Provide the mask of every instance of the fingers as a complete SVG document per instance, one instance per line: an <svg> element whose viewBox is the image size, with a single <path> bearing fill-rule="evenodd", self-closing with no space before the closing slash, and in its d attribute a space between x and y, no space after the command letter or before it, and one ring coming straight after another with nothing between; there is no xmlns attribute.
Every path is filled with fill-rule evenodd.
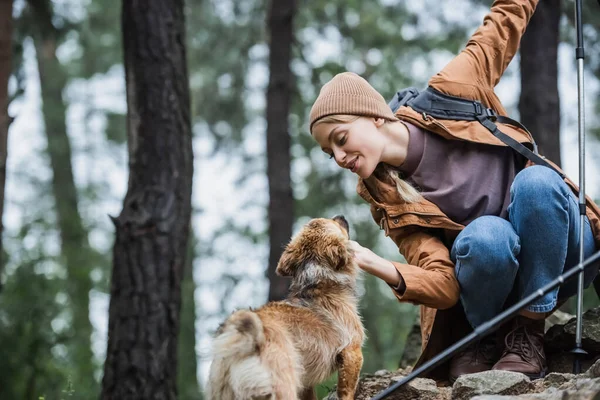
<svg viewBox="0 0 600 400"><path fill-rule="evenodd" d="M351 240L349 242L351 249L355 251L356 252L360 251L364 249L358 242Z"/></svg>

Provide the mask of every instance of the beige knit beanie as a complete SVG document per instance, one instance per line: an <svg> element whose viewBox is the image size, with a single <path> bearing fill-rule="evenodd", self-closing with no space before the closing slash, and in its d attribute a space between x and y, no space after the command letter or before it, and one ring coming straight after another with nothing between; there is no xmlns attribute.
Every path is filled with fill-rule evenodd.
<svg viewBox="0 0 600 400"><path fill-rule="evenodd" d="M336 75L327 83L322 87L318 96L310 111L310 131L317 120L329 115L344 114L384 118L393 121L397 119L385 100L382 95L375 90L365 79L354 73L350 72L345 72Z"/></svg>

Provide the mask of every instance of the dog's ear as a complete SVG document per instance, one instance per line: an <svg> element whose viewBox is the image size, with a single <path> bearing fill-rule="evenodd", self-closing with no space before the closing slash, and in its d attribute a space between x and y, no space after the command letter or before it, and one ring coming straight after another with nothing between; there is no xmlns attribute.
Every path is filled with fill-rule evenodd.
<svg viewBox="0 0 600 400"><path fill-rule="evenodd" d="M276 274L280 276L293 276L295 271L298 267L298 259L294 248L290 243L286 247L279 260L276 269Z"/></svg>
<svg viewBox="0 0 600 400"><path fill-rule="evenodd" d="M351 259L350 258L351 256L348 251L346 247L343 243L334 243L325 247L325 253L324 255L330 266L334 269L339 270L350 263Z"/></svg>

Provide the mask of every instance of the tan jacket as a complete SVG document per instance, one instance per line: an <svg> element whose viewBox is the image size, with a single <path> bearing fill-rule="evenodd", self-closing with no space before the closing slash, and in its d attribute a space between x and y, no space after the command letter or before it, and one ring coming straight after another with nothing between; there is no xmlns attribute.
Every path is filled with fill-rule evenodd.
<svg viewBox="0 0 600 400"><path fill-rule="evenodd" d="M405 281L406 289L403 294L395 293L399 301L421 304L422 355L417 362L417 366L428 360L459 339L451 330L454 309L448 310L459 301L459 289L449 251L454 239L464 226L452 221L434 204L426 200L417 203L407 204L400 199L393 183L372 176L358 182L357 191L371 206L372 217L396 244L408 263L394 263ZM506 115L506 111L493 90L518 48L521 38L538 2L537 0L496 0L483 23L468 42L466 48L440 72L429 80L429 85L444 93L480 101L501 115ZM477 121L441 121L418 113L408 107L401 107L396 113L397 117L446 138L502 146L506 146ZM588 198L587 215L590 221L597 245L600 244L600 209ZM498 124L501 131L531 148L532 138L524 131L509 125ZM444 380L447 369L443 366L428 376ZM567 178L566 182L577 195L578 187Z"/></svg>

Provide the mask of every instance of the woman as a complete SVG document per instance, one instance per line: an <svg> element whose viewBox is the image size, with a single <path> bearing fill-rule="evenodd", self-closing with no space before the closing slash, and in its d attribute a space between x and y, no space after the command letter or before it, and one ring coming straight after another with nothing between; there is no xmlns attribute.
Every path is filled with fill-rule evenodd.
<svg viewBox="0 0 600 400"><path fill-rule="evenodd" d="M354 242L356 259L362 269L382 279L392 287L399 300L422 305L421 320L423 351L417 365L429 359L482 323L491 319L509 304L526 296L578 263L580 217L575 185L546 166L534 165L495 137L478 122L438 120L405 106L392 111L382 96L364 79L353 73L341 73L323 86L310 112L310 132L321 148L341 166L360 176L357 191L370 204L373 218L395 242L408 263L391 262ZM481 26L470 39L465 49L429 81L429 86L443 93L480 101L501 115L507 114L493 90L518 48L521 37L537 5L537 0L496 0ZM547 368L543 346L544 320L565 298L576 294L576 279L536 301L521 311L502 335L492 334L467 349L430 375L438 380L491 369L521 372L533 378L543 377ZM583 239L586 258L600 245L600 209L588 199ZM531 148L533 140L526 132L509 125L498 124L501 131ZM597 273L597 269L587 271L584 284L589 285Z"/></svg>

